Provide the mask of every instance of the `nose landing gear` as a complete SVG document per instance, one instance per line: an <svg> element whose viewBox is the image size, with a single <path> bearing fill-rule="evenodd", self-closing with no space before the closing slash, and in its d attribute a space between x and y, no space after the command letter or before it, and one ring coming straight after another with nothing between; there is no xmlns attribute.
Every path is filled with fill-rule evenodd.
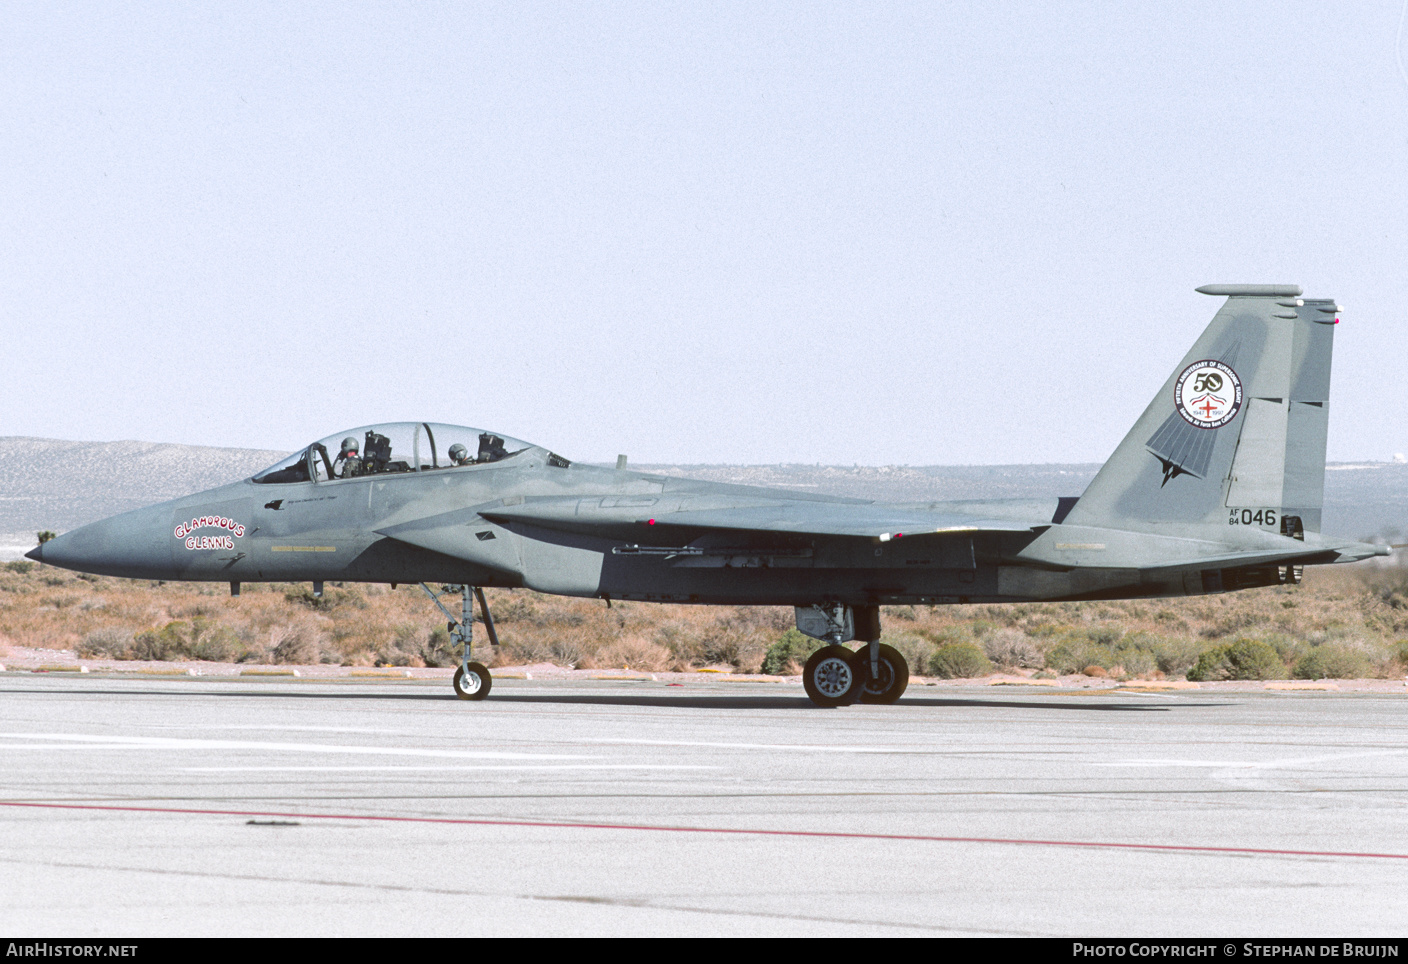
<svg viewBox="0 0 1408 964"><path fill-rule="evenodd" d="M465 585L442 586L438 594L423 582L420 586L447 618L452 648L461 659L453 678L453 690L459 698L465 700L482 700L489 694L492 684L492 675L483 664L471 660L473 625L473 599L478 600L486 631L489 636L491 645L497 647L498 643L496 631L482 589ZM461 611L459 620L441 601L442 595L461 594Z"/></svg>

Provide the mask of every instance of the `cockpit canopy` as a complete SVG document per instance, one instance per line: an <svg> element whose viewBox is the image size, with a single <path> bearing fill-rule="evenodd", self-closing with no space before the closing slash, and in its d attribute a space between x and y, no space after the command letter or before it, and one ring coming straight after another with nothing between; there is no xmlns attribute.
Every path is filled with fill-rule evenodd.
<svg viewBox="0 0 1408 964"><path fill-rule="evenodd" d="M529 443L478 429L441 423L397 422L356 428L326 437L293 454L253 477L255 483L321 482L367 476L457 469L503 461L535 447ZM569 461L547 452L547 464L567 468Z"/></svg>

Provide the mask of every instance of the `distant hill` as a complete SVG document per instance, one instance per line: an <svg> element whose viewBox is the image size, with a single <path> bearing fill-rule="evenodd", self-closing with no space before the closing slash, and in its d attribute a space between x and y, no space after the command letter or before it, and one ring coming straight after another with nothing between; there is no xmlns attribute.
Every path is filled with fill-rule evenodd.
<svg viewBox="0 0 1408 964"><path fill-rule="evenodd" d="M8 549L33 547L37 530L47 529L62 532L114 514L247 477L279 460L287 452L207 447L130 441L110 442L82 442L20 437L0 437L0 545Z"/></svg>
<svg viewBox="0 0 1408 964"><path fill-rule="evenodd" d="M247 477L279 460L286 452L123 441L102 443L0 436L0 559L14 558L34 544L36 531L49 528L60 533L106 516ZM1043 497L1081 494L1100 466L1092 464L977 466L831 466L788 464L754 466L641 464L630 467L661 474L889 501ZM1325 532L1358 538L1401 535L1408 530L1408 465L1397 463L1341 463L1329 465L1326 478Z"/></svg>

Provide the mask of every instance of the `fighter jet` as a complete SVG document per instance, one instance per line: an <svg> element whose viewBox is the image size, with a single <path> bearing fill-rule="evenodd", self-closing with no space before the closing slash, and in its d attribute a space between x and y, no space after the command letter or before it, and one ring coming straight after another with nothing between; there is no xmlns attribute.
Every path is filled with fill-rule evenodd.
<svg viewBox="0 0 1408 964"><path fill-rule="evenodd" d="M498 645L483 587L518 588L571 596L664 603L794 606L798 630L825 643L805 664L806 693L819 706L895 702L906 689L910 672L901 653L881 642L881 606L1142 598L1208 594L1298 582L1304 566L1352 562L1390 551L1320 533L1332 342L1341 307L1332 300L1303 299L1301 287L1285 285L1207 285L1196 290L1227 300L1081 496L1030 500L929 502L894 504L684 479L572 462L546 449L493 431L423 421L364 426L316 441L249 479L100 521L59 536L27 553L41 563L119 577L230 582L311 581L319 594L325 581L420 583L447 616L460 663L452 683L461 699L482 700L491 690L492 674L472 657L473 599L478 599L485 630ZM458 615L440 601L448 592L462 596Z"/></svg>

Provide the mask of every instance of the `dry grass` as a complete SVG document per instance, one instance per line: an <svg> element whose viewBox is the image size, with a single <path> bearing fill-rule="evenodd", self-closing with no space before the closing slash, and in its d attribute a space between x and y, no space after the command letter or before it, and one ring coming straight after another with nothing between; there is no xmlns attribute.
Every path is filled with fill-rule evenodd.
<svg viewBox="0 0 1408 964"><path fill-rule="evenodd" d="M916 673L925 673L939 648L963 642L978 646L996 667L1049 673L1082 672L1122 677L1184 676L1203 652L1238 639L1257 639L1275 648L1287 670L1344 666L1374 676L1401 674L1408 656L1408 569L1355 568L1310 570L1303 586L1261 589L1226 595L1163 600L942 607L884 607L885 641L903 652ZM162 583L80 575L28 563L0 564L0 652L8 646L74 650L114 658L190 657L258 662L330 662L348 665L448 665L444 620L416 586L330 584L323 600L313 598L306 585L245 585L241 597L231 598L224 584ZM675 670L721 665L757 673L768 651L793 623L788 609L657 605L560 598L527 591L488 591L503 646L491 655L482 626L476 627L476 651L499 665L546 662L579 667ZM796 669L791 652L769 666Z"/></svg>

